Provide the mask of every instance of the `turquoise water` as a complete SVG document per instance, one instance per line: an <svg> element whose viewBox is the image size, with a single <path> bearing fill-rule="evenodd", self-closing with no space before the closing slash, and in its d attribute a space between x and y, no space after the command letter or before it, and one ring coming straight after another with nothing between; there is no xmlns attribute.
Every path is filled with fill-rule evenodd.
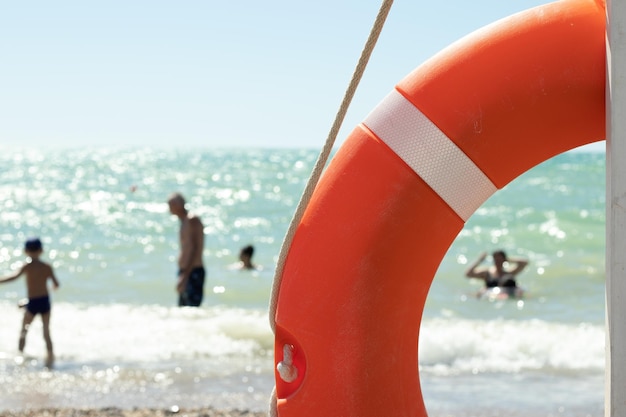
<svg viewBox="0 0 626 417"><path fill-rule="evenodd" d="M273 383L273 336L268 324L267 305L279 248L318 153L312 149L149 149L115 148L34 150L3 145L0 162L0 275L15 269L23 262L22 244L27 237L37 235L44 241L44 258L53 264L62 287L53 294L52 332L58 363L52 372L42 370L44 347L37 319L28 337L25 360L17 357L16 346L22 312L15 305L24 295L24 281L0 285L0 409L51 406L192 406L207 405L265 410ZM430 415L526 415L603 416L604 346L605 157L603 153L569 152L537 166L495 194L470 218L441 263L428 297L420 336L419 367L425 401ZM177 309L174 290L178 221L167 211L166 199L175 190L187 196L190 209L202 217L206 234L205 259L207 270L206 299L200 309ZM484 250L500 249L530 259L529 267L518 278L528 295L523 301L489 302L473 297L481 284L463 278L464 269ZM263 267L252 272L233 269L239 248L248 243L256 245L255 262Z"/></svg>

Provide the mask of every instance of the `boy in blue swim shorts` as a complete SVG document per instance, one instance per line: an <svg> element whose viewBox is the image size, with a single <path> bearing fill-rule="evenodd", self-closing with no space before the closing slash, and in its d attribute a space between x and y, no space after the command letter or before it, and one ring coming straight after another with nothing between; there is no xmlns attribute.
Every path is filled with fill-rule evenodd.
<svg viewBox="0 0 626 417"><path fill-rule="evenodd" d="M25 253L31 260L26 263L15 273L0 279L0 283L12 281L18 278L23 274L26 276L26 281L28 301L25 305L25 311L19 341L19 351L23 353L28 329L37 314L40 314L43 322L43 335L46 345L47 350L46 367L51 368L54 361L53 347L50 335L49 327L51 307L48 291L47 283L50 279L55 290L59 287L59 283L51 266L39 259L43 251L42 243L37 237L26 241L24 249Z"/></svg>

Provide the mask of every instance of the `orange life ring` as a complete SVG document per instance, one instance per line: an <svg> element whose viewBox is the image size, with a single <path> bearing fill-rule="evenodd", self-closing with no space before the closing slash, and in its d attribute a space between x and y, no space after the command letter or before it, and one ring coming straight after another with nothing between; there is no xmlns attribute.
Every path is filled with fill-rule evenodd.
<svg viewBox="0 0 626 417"><path fill-rule="evenodd" d="M351 134L330 163L307 208L288 252L278 295L275 346L277 410L279 417L336 416L426 416L418 374L418 341L421 318L429 288L441 260L466 221L486 199L522 173L557 154L605 138L605 3L592 0L565 0L534 8L491 24L448 47L409 74Z"/></svg>

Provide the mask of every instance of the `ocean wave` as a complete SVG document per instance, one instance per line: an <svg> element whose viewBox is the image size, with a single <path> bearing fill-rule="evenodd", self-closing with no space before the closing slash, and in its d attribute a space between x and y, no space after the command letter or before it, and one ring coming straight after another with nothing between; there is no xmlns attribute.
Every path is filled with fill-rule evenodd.
<svg viewBox="0 0 626 417"><path fill-rule="evenodd" d="M587 323L570 324L550 322L536 319L530 320L468 320L456 319L435 319L425 320L422 324L419 343L419 363L421 372L439 375L455 375L462 374L536 372L555 374L602 373L605 367L605 326Z"/></svg>
<svg viewBox="0 0 626 417"><path fill-rule="evenodd" d="M271 368L274 342L266 311L224 307L190 308L165 307L156 305L138 306L124 304L92 305L57 303L54 307L51 328L58 359L75 363L133 363L148 366L165 362L206 361L216 363L230 362L234 366L246 367L251 359ZM419 349L419 372L442 376L462 374L536 372L556 374L602 373L605 366L605 326L587 323L557 323L540 320L508 320L504 319L482 320L452 318L424 319L420 330ZM21 316L19 310L9 303L0 303L0 311L7 324L0 329L0 352L15 351ZM36 319L28 336L26 354L43 356L45 349L40 331L41 322Z"/></svg>

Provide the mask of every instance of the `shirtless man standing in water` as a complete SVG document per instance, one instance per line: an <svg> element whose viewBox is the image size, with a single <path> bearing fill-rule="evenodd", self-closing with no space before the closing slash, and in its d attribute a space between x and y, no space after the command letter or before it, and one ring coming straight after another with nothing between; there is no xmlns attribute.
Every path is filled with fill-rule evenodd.
<svg viewBox="0 0 626 417"><path fill-rule="evenodd" d="M177 284L176 289L179 295L178 306L200 306L203 298L203 291L205 276L205 270L203 264L203 256L204 238L203 225L199 217L188 212L185 206L185 198L179 193L174 193L168 200L169 209L171 213L178 217L181 223L179 235L180 243L180 253L178 259L178 267Z"/></svg>

